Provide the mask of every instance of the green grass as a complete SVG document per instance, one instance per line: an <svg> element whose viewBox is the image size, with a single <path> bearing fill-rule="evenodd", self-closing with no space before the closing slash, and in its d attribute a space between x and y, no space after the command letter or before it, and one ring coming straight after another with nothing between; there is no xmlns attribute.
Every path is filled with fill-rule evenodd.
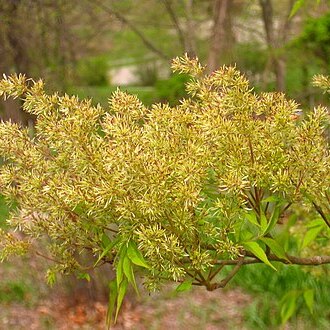
<svg viewBox="0 0 330 330"><path fill-rule="evenodd" d="M289 323L298 329L307 329L310 327L320 329L330 328L330 314L329 310L330 302L330 266L325 266L322 268L318 268L318 275L313 275L311 268L276 264L278 272L272 271L268 266L259 264L243 267L233 280L232 285L234 286L238 285L254 296L254 301L245 311L246 324L252 329L265 329L278 328L281 323L280 310L281 312L281 301L286 294L293 291L302 293L305 290L313 289L315 297L313 314L311 314L305 303L302 294L298 297L296 305L296 310Z"/></svg>
<svg viewBox="0 0 330 330"><path fill-rule="evenodd" d="M10 281L2 282L0 285L0 303L22 302L26 299L28 295L33 293L32 292L31 287L24 282L21 281L17 281L13 280L15 281Z"/></svg>
<svg viewBox="0 0 330 330"><path fill-rule="evenodd" d="M106 107L111 94L118 88L113 86L73 86L68 91L69 94L76 95L81 99L88 98L92 98L94 104L99 103L103 106ZM150 105L154 100L154 87L132 86L126 86L119 88L123 91L133 94L137 95L142 102L146 105Z"/></svg>

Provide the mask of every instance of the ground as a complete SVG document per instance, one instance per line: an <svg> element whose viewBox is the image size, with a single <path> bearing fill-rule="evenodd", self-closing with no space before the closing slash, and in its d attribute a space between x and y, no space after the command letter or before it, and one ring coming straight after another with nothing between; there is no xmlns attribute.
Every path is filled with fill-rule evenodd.
<svg viewBox="0 0 330 330"><path fill-rule="evenodd" d="M199 287L188 293L176 294L172 286L167 286L163 292L143 297L133 302L126 300L117 324L112 330L137 329L137 330L152 329L158 330L177 329L215 330L220 329L243 329L244 318L243 309L249 303L250 297L239 290L229 290L213 292L209 292ZM20 303L14 303L2 305L0 316L0 329L10 329L14 330L27 329L33 330L50 329L66 330L77 329L105 329L106 301L87 301L83 299L79 301L53 290L47 299L40 301L35 307Z"/></svg>

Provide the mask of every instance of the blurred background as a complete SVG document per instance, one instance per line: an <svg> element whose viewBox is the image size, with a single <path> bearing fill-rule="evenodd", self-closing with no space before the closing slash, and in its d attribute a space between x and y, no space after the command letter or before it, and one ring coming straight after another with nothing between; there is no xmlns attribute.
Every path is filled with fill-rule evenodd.
<svg viewBox="0 0 330 330"><path fill-rule="evenodd" d="M328 98L310 84L312 76L317 73L330 74L330 1L326 0L141 0L137 1L129 0L0 0L0 74L22 73L35 79L42 78L50 92L56 91L90 98L106 107L110 95L117 87L137 95L147 105L157 102L167 102L174 106L185 94L184 85L188 78L183 75L172 74L170 68L171 59L186 52L191 56L197 56L210 73L225 64L235 65L246 74L256 91L282 91L298 102L305 112L317 104L329 105ZM330 291L329 268L325 267L312 271L302 268L284 267L278 275L259 264L243 269L227 290L211 293L198 289L186 295L175 294L172 287L160 294L138 300L132 295L126 302L117 328L130 329L179 329L186 327L193 329L269 329L280 327L286 294L308 289L315 289L315 308L313 314L297 298L287 329L306 329L312 326L321 329L330 329ZM47 263L30 256L24 260L20 259L0 265L0 329L103 329L107 295L107 269L95 274L96 281L77 283L72 279L66 279L52 289L46 286L43 278ZM34 119L22 111L19 100L0 101L0 118L33 126ZM0 197L1 227L10 212Z"/></svg>

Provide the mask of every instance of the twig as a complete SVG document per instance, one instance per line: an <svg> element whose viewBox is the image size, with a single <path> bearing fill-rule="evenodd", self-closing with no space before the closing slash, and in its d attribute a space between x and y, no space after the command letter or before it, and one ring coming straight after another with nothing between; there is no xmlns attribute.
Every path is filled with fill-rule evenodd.
<svg viewBox="0 0 330 330"><path fill-rule="evenodd" d="M212 291L219 288L224 288L228 283L237 273L243 264L244 262L244 255L237 260L238 261L234 268L231 271L222 281L218 283L213 283L209 288L208 286L207 290Z"/></svg>
<svg viewBox="0 0 330 330"><path fill-rule="evenodd" d="M158 48L148 39L145 36L137 27L124 16L113 8L111 7L106 6L103 2L95 0L85 0L97 6L103 10L107 13L116 17L118 20L124 24L134 32L148 48L165 60L169 60L169 57L166 55Z"/></svg>
<svg viewBox="0 0 330 330"><path fill-rule="evenodd" d="M330 229L330 223L323 211L319 205L317 205L314 201L312 202L315 208L325 222Z"/></svg>
<svg viewBox="0 0 330 330"><path fill-rule="evenodd" d="M308 258L303 258L287 255L287 260L285 259L280 258L270 253L268 257L269 261L277 261L286 264L304 265L309 266L314 266L326 264L330 264L330 256L315 256ZM253 258L251 259L246 259L245 258L241 265L245 265L259 263L263 263L262 261L257 258L252 254L248 252L247 251L245 256ZM235 260L220 260L215 263L218 265L235 265L239 263L241 259L237 259Z"/></svg>
<svg viewBox="0 0 330 330"><path fill-rule="evenodd" d="M64 263L55 259L44 255L37 251L35 251L35 253L36 255L41 257L47 260L60 264L64 264Z"/></svg>

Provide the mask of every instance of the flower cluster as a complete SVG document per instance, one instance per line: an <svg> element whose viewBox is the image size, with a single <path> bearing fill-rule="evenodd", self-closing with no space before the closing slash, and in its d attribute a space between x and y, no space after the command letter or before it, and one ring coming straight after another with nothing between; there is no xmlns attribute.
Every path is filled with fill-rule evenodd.
<svg viewBox="0 0 330 330"><path fill-rule="evenodd" d="M96 258L117 265L119 252L125 244L133 241L149 266L144 270L151 279L181 280L196 276L200 283L206 283L203 274L212 270L218 260L227 255L232 259L240 257L243 250L256 245L243 243L258 238L269 233L279 205L284 208L295 202L305 202L315 206L329 219L330 154L324 127L329 121L327 110L321 107L315 109L303 118L293 117L299 105L279 93L254 93L245 77L235 67L223 67L208 76L198 61L183 57L173 61L173 69L192 75L186 89L190 96L174 107L160 103L146 108L136 97L117 90L110 99L108 109L92 105L89 100L79 101L75 96L47 95L42 82L29 80L21 76L4 77L0 82L0 95L5 98L18 96L22 101L24 110L37 116L34 137L29 131L9 122L0 124L0 153L4 160L0 170L0 192L18 205L9 221L10 225L25 234L26 244L43 236L49 237L49 252L59 264L57 269L64 273L84 268L79 257L85 251L91 252ZM12 239L5 251L17 252ZM247 219L256 225L254 229L246 225ZM255 232L258 225L263 233Z"/></svg>

